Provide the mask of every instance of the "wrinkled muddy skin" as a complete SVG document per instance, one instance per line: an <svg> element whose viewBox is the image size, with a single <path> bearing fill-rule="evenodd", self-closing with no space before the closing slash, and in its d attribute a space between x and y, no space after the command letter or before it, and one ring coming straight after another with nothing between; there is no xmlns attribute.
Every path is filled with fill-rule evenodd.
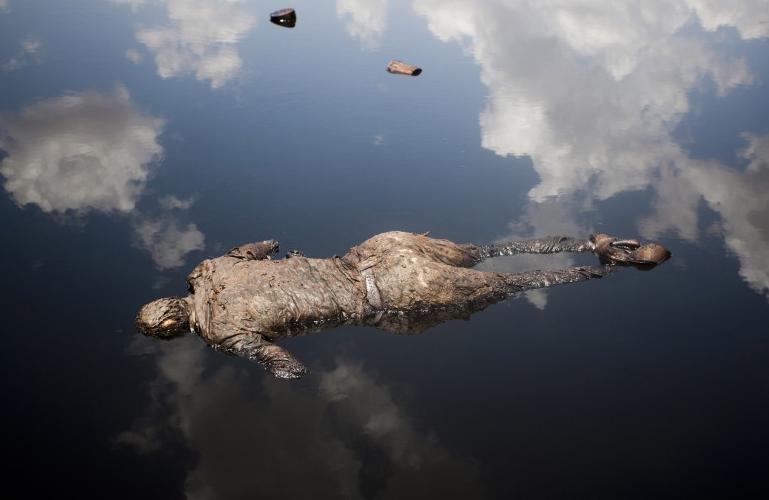
<svg viewBox="0 0 769 500"><path fill-rule="evenodd" d="M393 231L374 236L340 257L315 259L296 254L289 259L269 260L279 249L274 240L237 246L223 256L203 261L187 277L190 295L185 298L160 299L144 306L137 317L137 328L148 336L169 337L188 329L197 333L214 348L261 362L278 378L297 378L306 372L304 366L285 350L273 343L276 339L345 324L372 326L397 333L417 333L449 319L465 317L512 294L527 290L603 277L613 271L613 264L657 265L671 256L667 250L656 244L641 245L635 240L620 240L601 234L582 240L560 237L486 245L460 244L411 233ZM471 268L486 258L523 253L549 254L559 252L596 252L604 265L600 267L575 267L559 270L504 273L478 271Z"/></svg>

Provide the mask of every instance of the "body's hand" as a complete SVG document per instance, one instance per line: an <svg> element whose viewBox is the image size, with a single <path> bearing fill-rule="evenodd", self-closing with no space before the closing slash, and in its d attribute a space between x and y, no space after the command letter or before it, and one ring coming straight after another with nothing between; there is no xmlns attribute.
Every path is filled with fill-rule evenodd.
<svg viewBox="0 0 769 500"><path fill-rule="evenodd" d="M257 361L263 365L274 377L290 379L300 378L307 372L306 368L286 350L270 341L262 335L257 333L240 333L226 336L224 340L211 346L234 355Z"/></svg>
<svg viewBox="0 0 769 500"><path fill-rule="evenodd" d="M260 242L248 243L235 247L228 251L226 255L232 257L247 260L262 260L269 259L279 251L279 243L275 240L267 240Z"/></svg>
<svg viewBox="0 0 769 500"><path fill-rule="evenodd" d="M291 379L300 378L307 372L306 368L287 351L281 347L273 344L266 344L257 350L255 358L264 365L271 374L278 378Z"/></svg>

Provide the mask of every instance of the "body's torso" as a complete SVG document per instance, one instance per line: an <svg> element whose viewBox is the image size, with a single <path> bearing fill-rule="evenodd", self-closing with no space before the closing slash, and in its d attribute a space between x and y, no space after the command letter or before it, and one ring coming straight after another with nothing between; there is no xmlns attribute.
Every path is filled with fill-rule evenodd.
<svg viewBox="0 0 769 500"><path fill-rule="evenodd" d="M299 257L283 260L243 260L225 256L204 261L188 276L188 281L193 289L194 327L198 333L211 340L218 340L241 333L260 333L268 337L290 334L293 326L297 331L316 324L333 321L343 321L352 316L364 314L365 296L331 259L310 259Z"/></svg>
<svg viewBox="0 0 769 500"><path fill-rule="evenodd" d="M473 264L472 247L404 232L389 232L377 235L350 250L344 257L324 259L293 258L282 260L244 260L226 256L204 261L187 277L193 292L194 316L193 327L204 337L215 342L243 333L259 333L269 337L290 335L316 325L320 327L352 320L359 320L378 310L400 310L404 311L452 305L469 300L489 286L483 276L489 274L463 269Z"/></svg>

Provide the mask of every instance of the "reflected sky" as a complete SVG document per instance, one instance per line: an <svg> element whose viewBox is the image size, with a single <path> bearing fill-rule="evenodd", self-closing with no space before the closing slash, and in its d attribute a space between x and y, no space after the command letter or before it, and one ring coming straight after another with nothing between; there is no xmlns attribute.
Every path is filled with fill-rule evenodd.
<svg viewBox="0 0 769 500"><path fill-rule="evenodd" d="M656 196L653 215L641 222L642 234L653 239L669 230L690 241L698 237L698 204L704 197L710 208L719 214L726 245L741 258L741 276L760 294L768 289L769 245L764 228L769 214L769 191L763 171L767 163L765 130L741 130L745 149L734 153L751 163L741 175L730 166L690 157L690 152L675 139L674 131L691 107L690 94L710 84L719 98L756 80L744 56L735 58L728 45L769 36L769 25L760 15L769 5L766 1L749 1L720 6L707 2L620 2L607 8L602 2L560 2L541 4L526 2L444 2L425 0L415 2L415 11L425 17L432 33L442 41L458 40L480 65L482 82L490 89L487 103L480 115L481 145L502 156L529 156L540 180L528 193L532 204L548 203L548 198L559 197L559 204L572 203L571 212L578 213L596 200L605 200L624 192L652 189ZM541 228L534 222L533 232L552 234L552 226ZM584 232L584 228L575 225L574 231Z"/></svg>
<svg viewBox="0 0 769 500"><path fill-rule="evenodd" d="M33 38L29 38L19 41L19 48L14 56L0 64L0 71L6 72L18 70L29 64L33 64L40 61L40 50L42 46L41 42Z"/></svg>
<svg viewBox="0 0 769 500"><path fill-rule="evenodd" d="M175 346L139 339L132 346L136 354L153 356L157 360L158 376L152 383L152 403L131 429L115 438L118 444L133 448L143 454L158 453L169 433L181 433L189 445L199 450L203 458L185 479L185 495L189 498L287 498L303 496L309 491L321 498L364 498L363 492L375 488L380 497L399 498L416 492L472 495L480 491L474 463L452 455L429 429L417 429L407 411L395 402L391 389L368 371L362 363L338 357L330 369L313 374L305 387L287 393L278 381L267 377L257 382L258 392L252 392L248 373L233 366L204 371L204 345L191 338L184 338ZM361 473L366 453L378 455L386 472L383 477L367 477ZM267 481L252 472L258 470L269 471L272 480ZM211 434L211 422L224 423L217 434ZM298 468L302 470L302 482L294 480Z"/></svg>
<svg viewBox="0 0 769 500"><path fill-rule="evenodd" d="M297 498L310 489L320 498L553 498L764 497L769 386L767 323L769 278L769 0L636 2L485 0L343 0L294 3L300 22L290 31L269 24L269 12L281 7L248 0L0 0L0 231L7 344L2 355L4 428L16 430L6 444L16 459L12 473L34 491L63 486L114 498ZM158 297L185 294L184 277L194 264L244 242L274 238L313 257L339 254L373 234L397 228L473 243L558 233L582 238L594 230L658 240L673 250L673 259L649 274L626 269L605 280L525 294L460 321L447 321L420 335L402 337L351 326L287 340L286 348L308 364L309 377L293 384L267 378L260 367L211 351L192 335L167 343L136 337L132 322L139 305ZM589 256L499 258L482 264L486 270L511 271L594 263ZM417 79L385 73L391 57L425 68ZM31 470L50 473L49 487L32 477ZM75 482L84 470L93 471L87 485Z"/></svg>
<svg viewBox="0 0 769 500"><path fill-rule="evenodd" d="M237 50L237 44L256 25L256 17L246 2L235 0L167 0L162 3L166 9L167 21L164 25L142 27L136 31L136 39L151 55L155 62L157 73L163 79L181 76L192 75L198 80L210 83L212 88L219 88L237 75L243 64ZM128 49L126 56L133 62L141 62L142 55L134 49ZM140 0L112 0L118 3L126 3L135 9L145 4Z"/></svg>
<svg viewBox="0 0 769 500"><path fill-rule="evenodd" d="M0 173L5 179L4 188L20 206L34 204L46 213L67 213L82 216L90 211L133 213L137 247L148 251L159 270L182 266L185 254L204 248L204 236L192 222L183 227L174 211L188 209L192 204L192 200L181 200L172 195L161 199L160 204L167 213L155 218L145 216L135 211L137 201L145 189L152 168L156 168L164 150L158 140L165 122L161 118L141 114L123 85L118 84L111 92L103 93L91 90L43 100L24 108L19 115L2 122L4 136L0 145L8 155L0 165Z"/></svg>
<svg viewBox="0 0 769 500"><path fill-rule="evenodd" d="M388 0L337 0L336 7L338 16L345 24L346 31L350 36L359 40L364 48L373 49L378 47L382 36L387 27L388 19Z"/></svg>
<svg viewBox="0 0 769 500"><path fill-rule="evenodd" d="M136 201L144 189L151 165L161 156L163 150L158 140L163 126L163 119L140 114L125 87L120 84L110 92L86 91L40 101L24 108L17 117L3 121L4 136L2 146L8 156L3 161L0 172L5 179L4 187L19 205L35 204L44 212L86 211L91 210L129 212L135 208Z"/></svg>

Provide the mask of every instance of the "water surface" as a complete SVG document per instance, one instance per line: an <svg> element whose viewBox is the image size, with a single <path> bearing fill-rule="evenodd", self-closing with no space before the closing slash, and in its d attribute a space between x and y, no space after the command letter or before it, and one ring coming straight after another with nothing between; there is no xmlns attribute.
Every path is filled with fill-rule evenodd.
<svg viewBox="0 0 769 500"><path fill-rule="evenodd" d="M723 5L691 0L631 2L375 0L297 1L297 28L270 25L268 13L283 6L243 0L0 0L0 259L5 340L1 361L7 480L24 486L30 496L137 498L761 498L768 494L769 400L769 2L742 0ZM185 293L184 277L196 263L246 241L273 238L312 257L338 254L375 233L397 229L476 243L544 235L587 236L592 230L656 240L673 250L674 259L649 273L626 269L607 279L523 294L461 321L449 321L417 336L396 336L372 329L347 327L289 340L283 344L311 369L302 381L276 381L255 364L212 351L193 335L166 342L140 337L132 326L137 308L154 298ZM486 268L514 270L592 263L591 256L499 259ZM383 70L392 57L423 67L417 79L388 74Z"/></svg>

